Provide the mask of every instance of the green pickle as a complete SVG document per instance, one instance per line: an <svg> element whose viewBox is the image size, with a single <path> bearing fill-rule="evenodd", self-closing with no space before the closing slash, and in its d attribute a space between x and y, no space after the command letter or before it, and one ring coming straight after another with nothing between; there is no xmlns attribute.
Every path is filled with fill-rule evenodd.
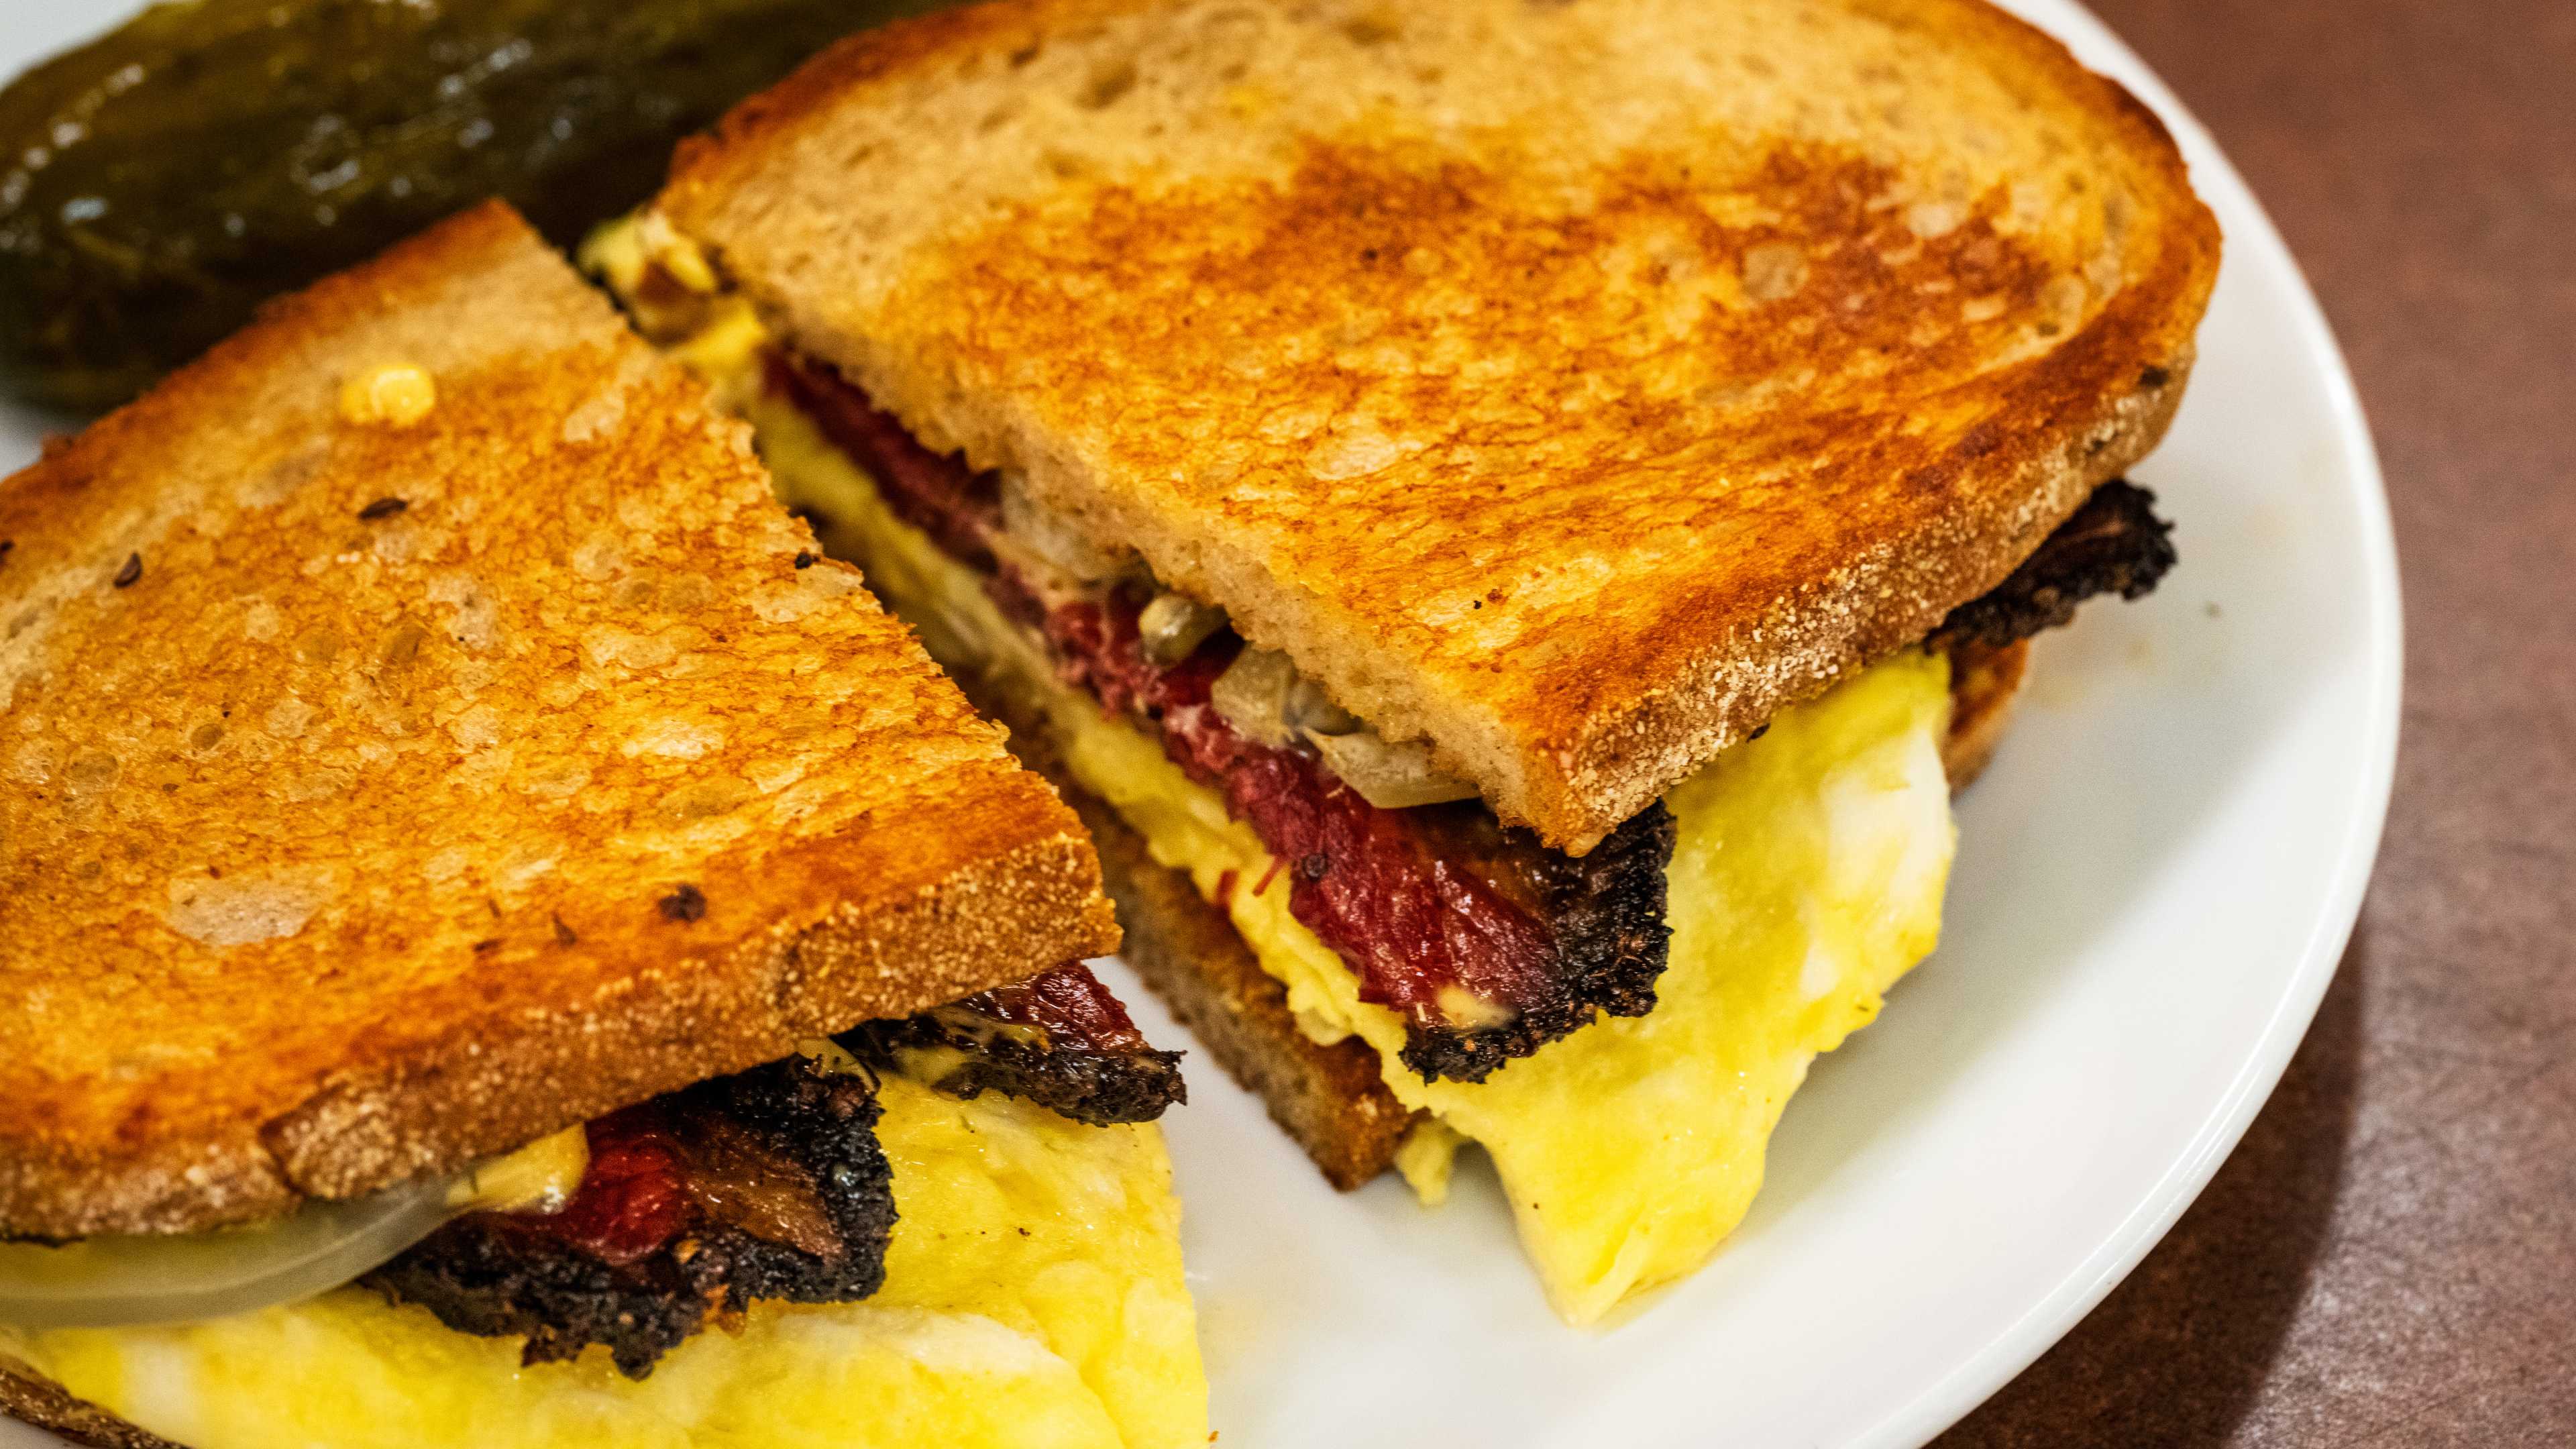
<svg viewBox="0 0 2576 1449"><path fill-rule="evenodd" d="M262 301L371 255L432 221L494 194L509 199L560 245L644 199L661 180L673 144L846 32L932 6L932 0L182 0L150 8L113 33L32 69L0 93L0 389L37 404L87 411L118 404L248 321Z"/></svg>

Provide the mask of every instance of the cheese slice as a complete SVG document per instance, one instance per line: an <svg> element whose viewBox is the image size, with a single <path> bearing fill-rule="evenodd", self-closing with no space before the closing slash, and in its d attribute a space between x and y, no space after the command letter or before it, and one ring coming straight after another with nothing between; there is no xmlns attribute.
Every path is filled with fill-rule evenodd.
<svg viewBox="0 0 2576 1449"><path fill-rule="evenodd" d="M1939 748L1950 710L1946 657L1914 651L1861 673L1814 701L1782 712L1762 738L1730 749L1665 798L1679 829L1667 875L1670 948L1655 1010L1643 1018L1603 1018L1476 1083L1423 1081L1397 1060L1406 1035L1398 1014L1360 1000L1356 975L1289 911L1287 884L1274 878L1268 851L1212 791L1190 780L1145 732L1057 681L1044 653L1000 613L977 576L887 509L873 482L792 406L763 392L756 369L766 335L739 300L723 297L677 352L750 420L782 496L827 517L826 545L858 561L872 586L949 669L978 671L1042 713L1068 771L1144 837L1153 856L1224 907L1264 970L1287 986L1292 1009L1319 1040L1359 1036L1377 1050L1388 1089L1438 1124L1406 1143L1399 1165L1427 1204L1444 1199L1454 1148L1470 1140L1488 1152L1549 1299L1568 1322L1593 1323L1631 1296L1697 1269L1742 1219L1761 1184L1767 1140L1812 1061L1874 1018L1887 989L1935 947L1955 835ZM648 259L687 245L668 236L649 246L619 232L594 243L594 264L629 291Z"/></svg>
<svg viewBox="0 0 2576 1449"><path fill-rule="evenodd" d="M572 1362L521 1368L518 1340L454 1333L425 1311L350 1288L295 1305L180 1327L0 1334L0 1346L81 1397L191 1449L718 1449L1177 1449L1206 1443L1205 1388L1177 1237L1178 1212L1161 1135L1154 1125L1090 1127L994 1093L962 1103L897 1077L883 1082L878 1136L891 1163L898 1214L881 1291L861 1304L755 1304L739 1334L710 1329L673 1350L642 1382L623 1378L597 1347Z"/></svg>

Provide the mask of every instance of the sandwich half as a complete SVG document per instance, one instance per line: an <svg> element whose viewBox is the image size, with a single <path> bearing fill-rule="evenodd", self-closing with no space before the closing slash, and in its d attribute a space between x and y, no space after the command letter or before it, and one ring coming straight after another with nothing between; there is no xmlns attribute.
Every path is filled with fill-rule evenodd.
<svg viewBox="0 0 2576 1449"><path fill-rule="evenodd" d="M1137 965L1340 1186L1396 1166L1434 1199L1462 1142L1489 1155L1552 1301L1577 1322L1699 1265L1744 1214L1788 1095L1935 943L1953 838L1947 795L1992 747L2034 634L2094 592L2144 593L2174 557L2146 493L2120 481L2174 414L2217 263L2218 234L2153 115L2043 35L1977 0L1310 0L1002 0L848 40L687 148L656 205L592 251L639 318L751 417L779 482L1035 758L1072 786L1103 843Z"/></svg>
<svg viewBox="0 0 2576 1449"><path fill-rule="evenodd" d="M1152 1048L1080 959L1116 946L1114 917L1077 819L772 492L747 435L508 210L494 203L316 287L0 486L0 997L0 1409L95 1445L1202 1445L1205 1396L1158 1115L1181 1095L1175 1054Z"/></svg>

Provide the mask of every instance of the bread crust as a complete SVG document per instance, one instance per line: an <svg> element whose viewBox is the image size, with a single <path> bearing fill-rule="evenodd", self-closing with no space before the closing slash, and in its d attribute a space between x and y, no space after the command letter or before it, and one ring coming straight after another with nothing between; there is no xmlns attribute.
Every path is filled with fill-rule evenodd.
<svg viewBox="0 0 2576 1449"><path fill-rule="evenodd" d="M1920 638L1952 607L1991 588L2092 491L2155 445L2180 399L2219 254L2217 229L2154 114L2043 34L1976 0L1617 0L1213 5L1193 0L1005 0L852 38L685 150L659 206L799 348L838 366L930 443L1024 475L1030 490L1102 542L1134 545L1166 582L1217 602L1391 737L1423 737L1507 819L1577 852L1783 707Z"/></svg>
<svg viewBox="0 0 2576 1449"><path fill-rule="evenodd" d="M772 498L742 425L710 410L702 387L659 358L511 212L484 207L271 309L260 323L0 487L0 880L0 1101L0 1235L191 1231L454 1168L628 1102L785 1054L799 1038L928 1007L1115 946L1115 924L1079 823L867 594ZM395 363L429 375L436 401L408 426L351 420L341 387Z"/></svg>
<svg viewBox="0 0 2576 1449"><path fill-rule="evenodd" d="M1941 749L1945 770L1954 797L1983 775L2007 731L2028 672L2031 641L2024 638L2000 649L1974 645L1952 650L1952 717Z"/></svg>

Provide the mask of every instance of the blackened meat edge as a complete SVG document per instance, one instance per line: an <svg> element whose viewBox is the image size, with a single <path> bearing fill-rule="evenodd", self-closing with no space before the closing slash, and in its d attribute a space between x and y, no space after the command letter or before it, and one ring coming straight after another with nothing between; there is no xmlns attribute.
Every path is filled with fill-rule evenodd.
<svg viewBox="0 0 2576 1449"><path fill-rule="evenodd" d="M935 1068L930 1074L935 1088L969 1101L988 1089L1032 1102L1094 1127L1154 1120L1187 1095L1178 1067L1181 1052L1153 1050L1114 995L1078 961L1055 968L1025 982L989 991L908 1019L866 1024L837 1040L864 1060L896 1062L905 1051L939 1054L909 1059Z"/></svg>
<svg viewBox="0 0 2576 1449"><path fill-rule="evenodd" d="M841 1303L869 1298L882 1284L884 1256L897 1215L889 1167L875 1135L877 1077L834 1071L800 1055L668 1094L589 1123L591 1162L573 1198L558 1214L483 1212L462 1216L360 1281L392 1299L425 1307L451 1329L484 1336L525 1336L524 1364L567 1360L598 1343L628 1377L645 1378L662 1356L718 1318L741 1313L756 1299ZM1152 1120L1184 1096L1177 1053L1153 1050L1116 998L1079 962L1065 963L1025 982L972 996L910 1020L867 1024L836 1039L871 1069L897 1069L896 1046L944 1048L950 1056L930 1086L963 1099L998 1090L1091 1125Z"/></svg>
<svg viewBox="0 0 2576 1449"><path fill-rule="evenodd" d="M1953 610L1926 640L1927 647L1950 652L1963 648L2000 649L2071 621L2078 605L2091 597L2114 592L2131 601L2147 595L2178 560L2169 524L2154 513L2155 494L2119 478L2102 485L1995 589Z"/></svg>
<svg viewBox="0 0 2576 1449"><path fill-rule="evenodd" d="M806 1058L793 1057L655 1099L590 1123L592 1163L571 1203L555 1214L481 1212L462 1216L361 1281L397 1302L419 1304L457 1331L489 1336L525 1335L524 1364L572 1359L593 1343L606 1346L620 1371L638 1380L715 1315L740 1314L757 1298L813 1303L864 1300L882 1284L885 1252L896 1217L890 1167L873 1133L880 1112L870 1078L826 1072Z"/></svg>
<svg viewBox="0 0 2576 1449"><path fill-rule="evenodd" d="M1512 883L1553 927L1557 971L1568 989L1526 1009L1508 1023L1473 1031L1427 1029L1410 1017L1400 1060L1426 1080L1480 1081L1503 1065L1592 1022L1596 1011L1623 1018L1647 1015L1656 1003L1655 985L1668 960L1666 868L1676 841L1676 823L1659 800L1614 830L1590 853L1578 859L1543 846L1533 832L1503 827L1479 801L1420 808L1421 827L1434 841L1454 840L1453 831L1491 837L1489 852L1476 852L1488 870L1517 876ZM1468 852L1443 850L1452 859Z"/></svg>

